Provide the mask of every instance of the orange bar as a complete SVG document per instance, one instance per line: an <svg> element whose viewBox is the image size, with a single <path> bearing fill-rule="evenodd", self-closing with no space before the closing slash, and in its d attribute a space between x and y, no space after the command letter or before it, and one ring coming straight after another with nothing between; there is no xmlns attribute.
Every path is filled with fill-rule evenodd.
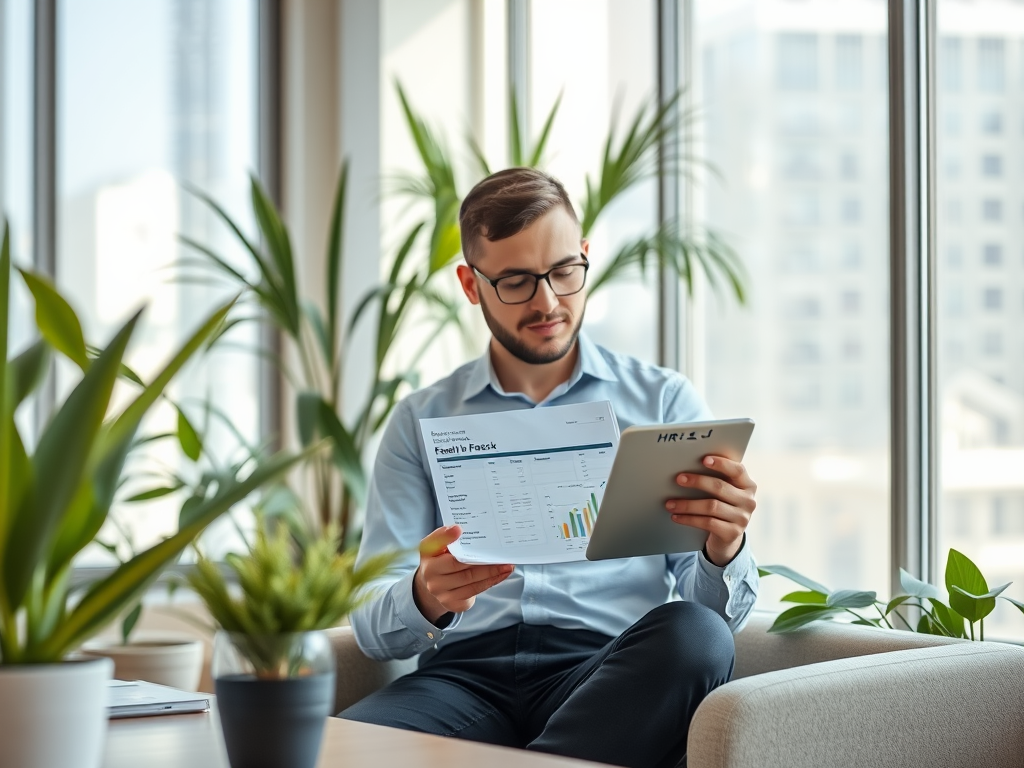
<svg viewBox="0 0 1024 768"><path fill-rule="evenodd" d="M571 539L568 526L565 522L562 525L565 540Z"/></svg>
<svg viewBox="0 0 1024 768"><path fill-rule="evenodd" d="M584 512L584 520L588 538L592 533L592 527L589 510L589 507L585 507Z"/></svg>

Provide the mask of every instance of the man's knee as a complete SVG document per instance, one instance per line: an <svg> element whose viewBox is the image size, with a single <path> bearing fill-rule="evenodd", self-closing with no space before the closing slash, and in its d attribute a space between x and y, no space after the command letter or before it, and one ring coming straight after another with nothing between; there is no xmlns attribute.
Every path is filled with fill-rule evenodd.
<svg viewBox="0 0 1024 768"><path fill-rule="evenodd" d="M724 682L731 677L735 656L735 647L732 633L724 619L712 609L696 603L681 601L674 601L655 608L638 622L637 628L643 628L647 647L651 650L652 658L660 664L665 663L676 665L676 673L688 675L703 674L714 680Z"/></svg>

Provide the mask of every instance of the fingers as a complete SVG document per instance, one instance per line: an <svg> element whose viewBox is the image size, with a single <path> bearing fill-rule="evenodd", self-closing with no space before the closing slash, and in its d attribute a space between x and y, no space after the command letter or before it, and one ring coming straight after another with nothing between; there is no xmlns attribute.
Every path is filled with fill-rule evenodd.
<svg viewBox="0 0 1024 768"><path fill-rule="evenodd" d="M476 581L467 584L449 592L450 597L455 600L467 600L493 587L505 580L511 574L513 569L510 565L507 570L498 574Z"/></svg>
<svg viewBox="0 0 1024 768"><path fill-rule="evenodd" d="M462 533L461 528L456 525L437 528L420 542L419 549L421 556L432 557L438 556L446 552L448 546L458 540Z"/></svg>
<svg viewBox="0 0 1024 768"><path fill-rule="evenodd" d="M673 513L673 518L684 516L689 517L717 519L729 524L744 525L749 521L750 513L745 510L716 499L669 500L666 504L666 508Z"/></svg>
<svg viewBox="0 0 1024 768"><path fill-rule="evenodd" d="M720 456L706 456L703 461L703 465L726 476L733 486L742 489L752 491L756 490L756 485L750 477L745 467L742 463Z"/></svg>
<svg viewBox="0 0 1024 768"><path fill-rule="evenodd" d="M706 475L684 473L676 476L676 482L680 487L694 489L705 493L712 497L730 505L746 509L753 510L753 491L736 487L726 480ZM671 499L666 504L668 509L668 503L687 501L683 499Z"/></svg>

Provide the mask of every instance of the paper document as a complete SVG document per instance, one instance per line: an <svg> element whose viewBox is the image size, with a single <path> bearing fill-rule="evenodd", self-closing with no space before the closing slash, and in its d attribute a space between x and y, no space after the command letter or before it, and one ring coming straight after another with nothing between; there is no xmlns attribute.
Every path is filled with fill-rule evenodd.
<svg viewBox="0 0 1024 768"><path fill-rule="evenodd" d="M618 426L609 401L493 413L419 420L430 463L433 484L444 524L462 526L462 537L448 549L460 562L530 564L583 560L619 441Z"/></svg>

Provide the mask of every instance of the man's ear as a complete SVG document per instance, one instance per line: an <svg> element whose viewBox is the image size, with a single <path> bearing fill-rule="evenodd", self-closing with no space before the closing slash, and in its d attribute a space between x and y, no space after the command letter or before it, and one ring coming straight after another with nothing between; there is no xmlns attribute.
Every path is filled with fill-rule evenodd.
<svg viewBox="0 0 1024 768"><path fill-rule="evenodd" d="M464 293L471 304L478 305L480 301L478 286L474 271L467 265L461 264L457 266L457 276Z"/></svg>
<svg viewBox="0 0 1024 768"><path fill-rule="evenodd" d="M582 254L589 259L589 241L586 239L581 239L581 242L580 246Z"/></svg>

